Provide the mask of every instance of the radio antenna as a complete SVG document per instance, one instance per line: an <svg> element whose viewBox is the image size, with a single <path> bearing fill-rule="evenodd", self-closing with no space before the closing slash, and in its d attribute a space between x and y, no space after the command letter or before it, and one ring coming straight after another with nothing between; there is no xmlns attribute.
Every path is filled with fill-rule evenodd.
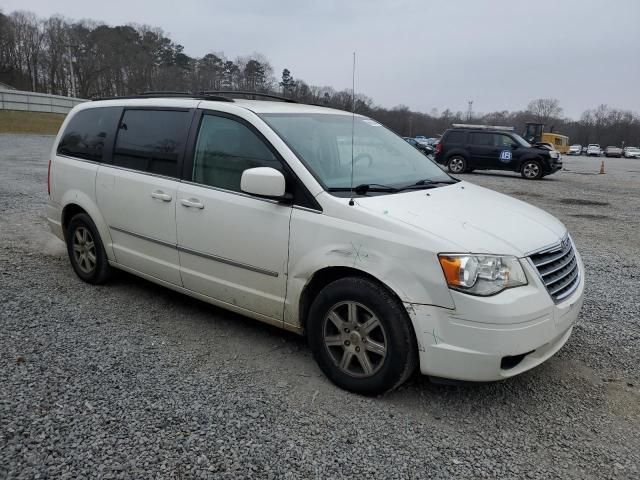
<svg viewBox="0 0 640 480"><path fill-rule="evenodd" d="M354 140L355 118L355 77L356 57L356 53L354 50L353 55L352 80L352 111L351 152L351 166L350 189L350 196L349 205L354 207L353 190L354 161Z"/></svg>

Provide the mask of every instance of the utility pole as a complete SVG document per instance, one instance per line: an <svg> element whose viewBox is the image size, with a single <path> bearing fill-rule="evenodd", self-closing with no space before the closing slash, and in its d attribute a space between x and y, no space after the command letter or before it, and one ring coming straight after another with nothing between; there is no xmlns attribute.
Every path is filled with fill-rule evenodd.
<svg viewBox="0 0 640 480"><path fill-rule="evenodd" d="M76 97L76 89L75 78L73 68L73 58L71 52L71 45L69 44L67 45L68 49L69 62L71 81L71 95L72 97Z"/></svg>
<svg viewBox="0 0 640 480"><path fill-rule="evenodd" d="M467 117L467 121L470 121L472 118L473 114L473 110L472 105L473 107L473 101L469 99L468 104Z"/></svg>

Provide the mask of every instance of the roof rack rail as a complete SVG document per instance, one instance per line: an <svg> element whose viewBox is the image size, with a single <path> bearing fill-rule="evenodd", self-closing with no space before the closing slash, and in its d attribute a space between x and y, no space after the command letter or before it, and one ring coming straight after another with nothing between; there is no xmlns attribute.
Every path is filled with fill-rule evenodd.
<svg viewBox="0 0 640 480"><path fill-rule="evenodd" d="M212 95L200 93L192 93L184 91L147 91L135 95L131 95L110 97L93 97L91 101L114 100L160 98L182 98L228 102L233 102L232 98L216 95Z"/></svg>
<svg viewBox="0 0 640 480"><path fill-rule="evenodd" d="M140 92L139 95L145 95L143 96L154 95L164 95L189 96L193 95L193 92L188 91L170 90L157 90L153 91L152 89L152 91L148 91Z"/></svg>
<svg viewBox="0 0 640 480"><path fill-rule="evenodd" d="M503 126L480 125L470 124L452 124L452 128L473 129L479 129L494 130L511 131L515 131L515 127Z"/></svg>
<svg viewBox="0 0 640 480"><path fill-rule="evenodd" d="M205 95L235 95L246 96L261 97L280 100L287 103L300 103L295 100L286 97L265 93L245 91L223 90L216 90L214 91L203 91L198 93Z"/></svg>

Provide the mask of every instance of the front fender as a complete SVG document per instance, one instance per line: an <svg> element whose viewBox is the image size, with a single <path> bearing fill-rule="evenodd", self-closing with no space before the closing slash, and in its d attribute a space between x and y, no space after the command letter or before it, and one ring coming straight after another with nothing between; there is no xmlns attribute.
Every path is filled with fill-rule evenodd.
<svg viewBox="0 0 640 480"><path fill-rule="evenodd" d="M359 223L337 219L326 215L311 213L294 209L291 223L289 263L285 312L285 322L297 326L301 324L299 308L301 294L316 272L329 267L346 267L369 274L388 287L402 302L436 305L446 308L454 308L451 294L445 282L436 254L420 247L410 236L379 229Z"/></svg>

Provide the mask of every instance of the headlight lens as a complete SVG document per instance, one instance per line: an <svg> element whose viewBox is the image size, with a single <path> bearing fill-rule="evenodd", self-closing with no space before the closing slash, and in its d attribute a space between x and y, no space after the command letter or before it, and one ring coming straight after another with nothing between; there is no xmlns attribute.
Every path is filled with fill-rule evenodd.
<svg viewBox="0 0 640 480"><path fill-rule="evenodd" d="M440 254L439 260L449 287L467 293L483 296L493 295L507 288L527 285L526 277L518 258L511 256Z"/></svg>

